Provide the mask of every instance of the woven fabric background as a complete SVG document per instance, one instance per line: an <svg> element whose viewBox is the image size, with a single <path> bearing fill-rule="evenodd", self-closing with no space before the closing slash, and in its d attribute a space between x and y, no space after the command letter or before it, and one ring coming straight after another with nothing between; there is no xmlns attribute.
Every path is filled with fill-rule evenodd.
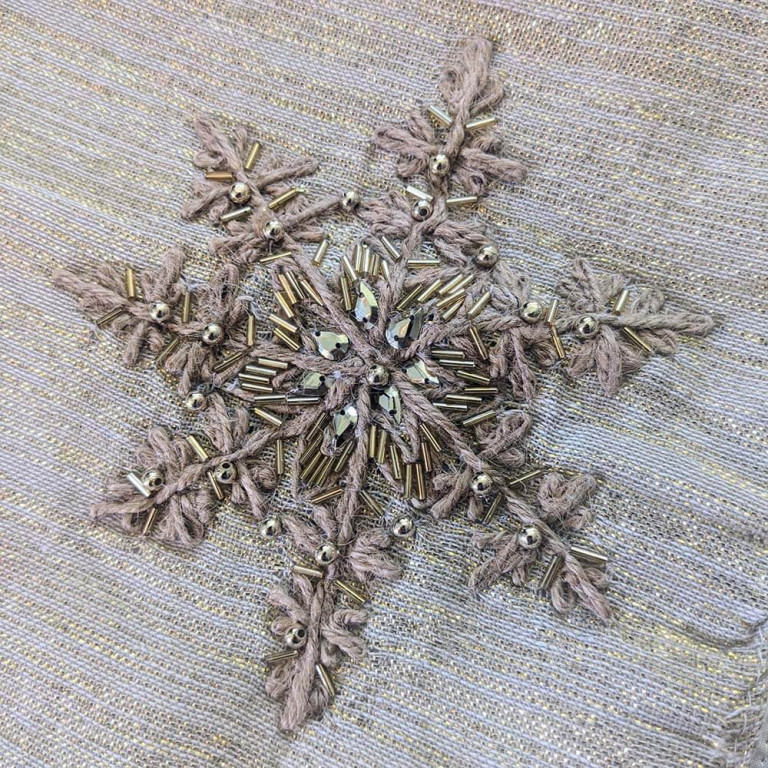
<svg viewBox="0 0 768 768"><path fill-rule="evenodd" d="M6 0L0 3L0 403L0 764L6 768L33 766L759 766L767 753L759 738L766 704L767 327L765 222L768 205L768 8L763 0L527 0L496 4L403 0ZM244 120L264 142L290 153L314 153L323 163L309 194L358 188L371 195L396 186L393 159L373 152L367 143L375 125L435 99L439 68L461 39L472 32L492 36L509 93L499 113L513 154L530 164L529 180L518 190L496 189L479 212L496 227L504 255L547 293L575 254L663 289L676 304L718 313L724 324L709 340L686 342L674 360L654 358L612 400L601 395L593 378L573 387L556 373L544 377L531 447L532 460L597 471L604 476L591 539L612 556L610 596L617 614L607 627L580 610L563 620L533 593L504 582L479 599L468 599L464 581L480 556L466 545L474 526L460 519L424 526L403 550L406 578L375 593L366 661L342 667L334 709L291 738L277 733L277 706L264 695L262 656L276 647L267 630L266 592L291 566L287 545L261 542L244 513L224 510L199 552L181 555L92 526L87 514L111 468L125 462L150 423L178 424L179 404L152 369L122 370L118 343L85 321L70 298L54 291L50 274L60 264L90 270L103 258L152 266L169 243L188 244L203 275L210 228L179 221L198 145L189 125L192 110L205 109L228 125ZM348 243L355 229L340 217L327 223L338 244Z"/></svg>

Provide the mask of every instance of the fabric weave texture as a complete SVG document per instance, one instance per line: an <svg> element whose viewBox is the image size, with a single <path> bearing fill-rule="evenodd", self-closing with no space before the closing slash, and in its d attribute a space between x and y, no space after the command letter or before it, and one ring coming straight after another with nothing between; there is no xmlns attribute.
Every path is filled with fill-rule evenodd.
<svg viewBox="0 0 768 768"><path fill-rule="evenodd" d="M0 6L3 152L0 161L0 373L4 385L0 418L0 763L5 766L225 765L762 766L766 759L766 398L765 190L768 171L765 81L768 13L763 3L638 2L388 3L202 2L17 0ZM493 226L504 258L531 275L536 289L549 295L575 256L663 291L674 306L717 314L723 326L707 339L686 339L675 357L649 360L611 399L590 376L574 384L556 373L541 374L530 453L531 463L572 466L601 475L589 538L611 556L609 597L616 614L606 626L582 610L560 618L536 595L503 582L468 600L467 575L484 557L468 545L477 526L459 516L423 527L406 548L404 579L375 593L366 658L339 671L337 705L291 738L276 732L277 707L264 694L262 656L273 649L266 596L293 560L283 545L259 541L248 514L225 509L195 553L174 552L93 526L87 516L113 466L125 463L151 423L184 428L167 383L145 366L122 368L119 343L92 326L50 282L56 267L92 270L104 260L152 268L170 245L185 244L197 257L192 273L204 277L210 228L178 217L194 178L192 112L203 109L228 125L242 123L288 157L316 156L321 168L306 184L315 200L357 185L363 195L399 188L389 155L371 149L370 138L382 120L397 122L423 101L432 102L442 61L470 33L491 37L507 94L497 111L505 134L530 171L524 185L492 189L480 212ZM342 216L327 225L339 249L357 233Z"/></svg>

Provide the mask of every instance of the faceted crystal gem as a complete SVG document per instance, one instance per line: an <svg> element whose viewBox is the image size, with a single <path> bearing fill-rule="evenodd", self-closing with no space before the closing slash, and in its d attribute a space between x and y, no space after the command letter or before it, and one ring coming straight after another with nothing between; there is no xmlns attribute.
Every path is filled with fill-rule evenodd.
<svg viewBox="0 0 768 768"><path fill-rule="evenodd" d="M396 423L400 424L402 420L402 404L399 392L395 386L390 386L383 392L377 396L378 403L381 409L393 417Z"/></svg>
<svg viewBox="0 0 768 768"><path fill-rule="evenodd" d="M355 319L358 323L363 324L366 330L370 330L376 323L379 315L376 297L372 289L365 281L361 280L358 286L358 297L353 311Z"/></svg>
<svg viewBox="0 0 768 768"><path fill-rule="evenodd" d="M386 334L388 342L394 349L404 349L409 347L411 343L419 337L423 326L424 318L424 313L423 309L419 308L404 318L394 320L389 324Z"/></svg>
<svg viewBox="0 0 768 768"><path fill-rule="evenodd" d="M309 395L323 395L327 390L327 385L326 383L327 375L310 371L303 375L299 383L299 389L302 394Z"/></svg>
<svg viewBox="0 0 768 768"><path fill-rule="evenodd" d="M427 366L422 359L417 359L410 362L404 367L404 371L409 380L413 383L419 385L439 385L439 379Z"/></svg>
<svg viewBox="0 0 768 768"><path fill-rule="evenodd" d="M317 330L314 334L319 353L328 360L339 361L347 354L350 345L349 338L344 334L326 330Z"/></svg>
<svg viewBox="0 0 768 768"><path fill-rule="evenodd" d="M358 412L354 405L348 403L344 408L336 412L333 417L331 425L336 446L340 445L353 432L358 420Z"/></svg>

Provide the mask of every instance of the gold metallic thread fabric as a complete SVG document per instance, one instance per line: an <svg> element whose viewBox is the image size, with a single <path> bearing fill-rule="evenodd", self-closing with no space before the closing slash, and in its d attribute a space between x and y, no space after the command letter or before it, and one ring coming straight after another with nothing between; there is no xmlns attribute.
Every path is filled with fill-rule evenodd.
<svg viewBox="0 0 768 768"><path fill-rule="evenodd" d="M0 763L4 766L313 766L350 765L758 766L765 755L760 733L766 701L766 292L766 6L761 2L522 0L511 6L462 2L236 2L16 0L0 9L0 249L0 501ZM82 318L72 300L51 288L51 272L60 265L90 270L104 258L150 267L172 243L196 250L196 275L205 276L208 226L183 224L178 214L195 174L190 114L201 108L227 123L246 122L266 145L319 157L322 171L307 183L310 196L358 186L363 195L396 186L391 158L368 148L373 127L433 98L440 66L458 41L472 32L493 38L508 94L498 113L511 150L529 164L529 178L519 189L495 189L482 207L506 258L529 271L538 290L548 292L575 255L665 290L676 305L718 313L724 322L715 336L685 343L674 360L654 358L611 399L589 378L574 386L556 374L543 374L531 452L532 463L558 463L603 475L589 537L611 556L609 594L617 616L605 627L581 610L561 619L535 594L503 582L478 599L467 599L466 577L481 556L467 545L474 526L460 519L424 526L407 546L405 579L375 593L366 660L341 667L333 710L289 739L276 732L277 707L264 694L262 657L274 649L264 597L293 561L283 542L260 542L244 513L224 510L199 551L181 555L92 526L87 515L112 467L130 465L131 449L152 422L179 426L180 406L167 383L149 369L123 370L117 342ZM354 235L340 217L327 226L340 244Z"/></svg>

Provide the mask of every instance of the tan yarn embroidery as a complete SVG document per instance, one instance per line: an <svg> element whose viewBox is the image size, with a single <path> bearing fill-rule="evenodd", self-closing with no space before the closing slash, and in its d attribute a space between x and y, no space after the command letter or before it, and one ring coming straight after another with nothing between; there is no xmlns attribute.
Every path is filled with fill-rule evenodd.
<svg viewBox="0 0 768 768"><path fill-rule="evenodd" d="M371 584L401 575L389 548L398 538L412 535L420 513L442 518L466 501L470 518L487 524L500 516L504 530L476 535L475 544L493 552L469 577L472 589L487 588L507 573L520 586L537 560L548 557L539 585L559 612L581 604L601 618L608 618L603 555L561 537L582 529L592 520L585 504L596 488L594 477L526 470L523 442L533 419L511 401L532 399L537 388L532 362L547 367L567 357L566 370L574 379L594 366L605 391L614 392L622 375L639 367L643 349L670 352L679 333L707 333L714 325L707 315L663 313L660 295L647 291L630 300L618 276L599 276L581 259L557 289L563 305L531 299L528 280L503 260L486 224L466 213L493 182L519 183L526 175L521 163L501 156L502 142L490 112L504 94L491 69L491 43L473 38L441 75L440 90L446 105L409 117L404 126L384 126L373 137L378 147L397 154L397 172L407 183L405 192L362 201L354 191L311 204L302 188L288 183L316 171L314 159L285 162L250 141L244 128L237 128L231 141L208 117L198 117L195 126L203 146L195 161L204 172L182 214L187 218L205 217L224 231L211 244L212 254L224 262L196 292L184 283L182 250L172 249L161 268L138 276L103 265L94 282L61 272L57 284L80 298L83 309L126 340L124 362L133 366L146 348L176 380L189 412L201 412L199 433L182 437L156 426L137 450L135 471L109 482L105 500L94 508L96 518L175 546L190 546L201 539L218 503L226 498L251 510L265 539L286 531L305 559L294 564L291 587L274 589L268 600L281 613L271 626L285 648L268 657L267 693L284 702L280 727L291 731L328 706L335 694L333 675L345 657L360 658ZM322 267L330 246L317 219L339 207L358 216L371 232L345 250L337 275L326 277ZM249 311L242 281L253 268L267 270L276 302L270 338L265 338ZM385 502L369 490L367 482L372 466L415 509L412 514L389 521ZM285 476L303 513L273 514L265 498ZM535 502L517 495L525 479L540 478ZM303 252L305 243L318 244L311 257Z"/></svg>

